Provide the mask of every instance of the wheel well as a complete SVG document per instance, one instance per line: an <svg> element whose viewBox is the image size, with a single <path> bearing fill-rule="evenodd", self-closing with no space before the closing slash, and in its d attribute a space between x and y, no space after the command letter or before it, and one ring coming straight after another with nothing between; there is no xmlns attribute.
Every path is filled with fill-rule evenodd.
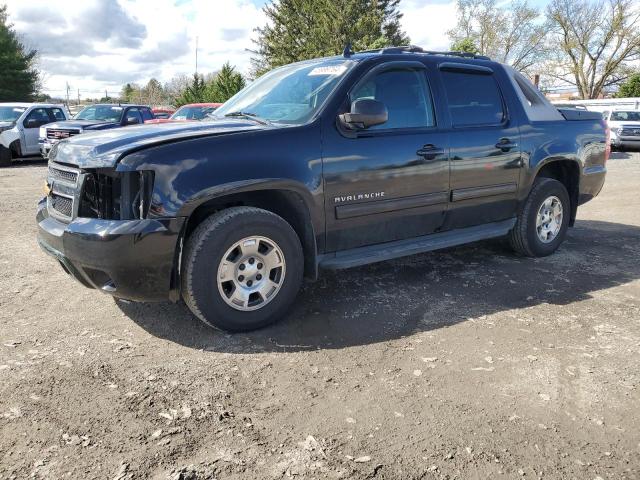
<svg viewBox="0 0 640 480"><path fill-rule="evenodd" d="M580 169L576 162L569 160L553 161L543 166L538 173L536 177L552 178L562 183L566 188L570 198L571 204L571 210L570 225L573 226L576 216L579 197L579 191Z"/></svg>
<svg viewBox="0 0 640 480"><path fill-rule="evenodd" d="M9 149L10 149L12 153L14 158L18 157L22 157L21 152L20 140L19 139L15 140L9 145Z"/></svg>
<svg viewBox="0 0 640 480"><path fill-rule="evenodd" d="M188 218L184 235L185 240L201 222L215 212L234 206L249 206L267 210L278 215L290 224L300 239L303 250L305 262L304 271L306 277L317 278L317 269L316 258L317 252L314 232L309 211L303 199L298 193L287 190L260 190L228 195L208 201L196 208Z"/></svg>

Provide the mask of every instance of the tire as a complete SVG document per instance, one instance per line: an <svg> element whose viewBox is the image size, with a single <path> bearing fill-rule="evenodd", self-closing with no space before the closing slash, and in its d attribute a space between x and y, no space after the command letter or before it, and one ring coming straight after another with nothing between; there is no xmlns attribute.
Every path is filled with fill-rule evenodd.
<svg viewBox="0 0 640 480"><path fill-rule="evenodd" d="M12 162L12 154L11 150L1 145L0 146L0 168L4 167L8 167L11 166Z"/></svg>
<svg viewBox="0 0 640 480"><path fill-rule="evenodd" d="M269 325L283 317L295 299L302 282L304 261L302 248L297 234L286 221L274 213L253 207L233 207L213 214L203 221L188 238L185 249L182 277L182 296L193 314L209 326L232 332L249 331ZM235 298L236 293L240 296L244 295L248 300L241 306ZM259 285L268 293L255 293ZM250 248L257 249L254 253L248 253ZM280 261L280 267L270 268ZM228 281L218 280L233 277ZM243 283L237 282L242 277Z"/></svg>
<svg viewBox="0 0 640 480"><path fill-rule="evenodd" d="M509 240L512 248L519 254L530 257L543 257L554 253L564 240L567 232L571 211L571 206L568 192L562 183L554 179L548 178L539 178L534 181L532 189L522 209L517 218L516 224L509 234ZM554 198L559 202L562 210L561 222L549 223L543 222L539 234L537 224L538 216L545 202ZM541 237L550 231L545 229L546 225L552 226L559 224L559 228L550 229L556 231L555 235L548 234L545 242ZM557 213L557 203L553 199L551 203ZM557 219L557 215L550 216ZM542 217L546 219L551 217Z"/></svg>

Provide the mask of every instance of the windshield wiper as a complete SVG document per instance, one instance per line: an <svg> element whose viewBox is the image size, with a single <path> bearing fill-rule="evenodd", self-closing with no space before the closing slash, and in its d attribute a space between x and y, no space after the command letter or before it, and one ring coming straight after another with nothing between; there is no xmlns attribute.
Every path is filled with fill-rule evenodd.
<svg viewBox="0 0 640 480"><path fill-rule="evenodd" d="M260 117L254 113L238 111L234 112L231 112L224 115L226 117L239 117L248 118L253 120L261 124L266 125L271 125L271 122L267 120Z"/></svg>

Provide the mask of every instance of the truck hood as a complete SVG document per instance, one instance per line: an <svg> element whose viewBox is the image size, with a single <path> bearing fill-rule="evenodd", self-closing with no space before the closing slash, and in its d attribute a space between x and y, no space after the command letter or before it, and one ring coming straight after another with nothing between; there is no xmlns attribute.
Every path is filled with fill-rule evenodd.
<svg viewBox="0 0 640 480"><path fill-rule="evenodd" d="M282 127L262 125L250 120L234 119L220 119L220 120L201 122L175 122L159 124L149 124L81 134L62 141L54 145L49 158L54 161L76 165L82 168L100 168L113 167L127 153L160 144L207 136L215 136Z"/></svg>
<svg viewBox="0 0 640 480"><path fill-rule="evenodd" d="M51 123L46 125L46 128L72 129L91 130L98 130L115 128L120 126L120 123L110 122L103 122L87 120L70 120L66 121L63 121Z"/></svg>

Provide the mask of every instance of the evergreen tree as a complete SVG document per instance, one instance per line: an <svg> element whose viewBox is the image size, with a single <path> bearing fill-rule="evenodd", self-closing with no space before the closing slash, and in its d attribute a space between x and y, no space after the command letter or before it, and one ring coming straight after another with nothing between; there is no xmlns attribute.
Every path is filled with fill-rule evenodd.
<svg viewBox="0 0 640 480"><path fill-rule="evenodd" d="M258 38L254 41L257 47L252 62L252 74L257 76L275 67L302 60L318 57L340 54L348 42L354 50L361 50L409 44L409 39L401 29L400 20L402 16L398 9L399 0L342 0L338 3L334 0L273 0L263 8L269 22L266 26L256 29Z"/></svg>
<svg viewBox="0 0 640 480"><path fill-rule="evenodd" d="M123 86L120 96L122 102L127 103L133 103L136 93L138 89L131 83L128 83Z"/></svg>
<svg viewBox="0 0 640 480"><path fill-rule="evenodd" d="M200 103L205 101L206 89L206 85L203 76L195 73L191 82L186 88L176 99L176 107L191 103Z"/></svg>
<svg viewBox="0 0 640 480"><path fill-rule="evenodd" d="M32 101L37 93L39 78L38 72L34 66L37 50L29 50L20 42L12 24L8 23L7 6L0 6L0 102L13 101Z"/></svg>
<svg viewBox="0 0 640 480"><path fill-rule="evenodd" d="M640 73L635 73L630 76L624 83L622 83L616 95L619 98L640 97Z"/></svg>
<svg viewBox="0 0 640 480"><path fill-rule="evenodd" d="M206 100L210 102L224 103L230 98L242 89L245 85L245 81L241 74L237 72L234 67L227 62L209 84L207 85Z"/></svg>

